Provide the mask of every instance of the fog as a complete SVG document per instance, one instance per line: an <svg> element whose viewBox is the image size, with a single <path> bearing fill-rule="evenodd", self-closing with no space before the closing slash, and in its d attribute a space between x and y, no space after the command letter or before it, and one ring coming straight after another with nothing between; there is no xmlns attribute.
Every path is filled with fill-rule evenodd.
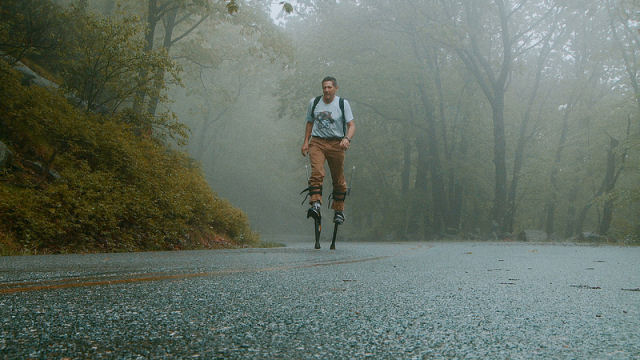
<svg viewBox="0 0 640 360"><path fill-rule="evenodd" d="M306 107L310 99L321 93L321 79L328 74L338 78L338 95L350 100L358 128L347 156L346 169L356 166L351 195L346 200L345 238L382 240L458 238L509 239L538 237L554 239L605 239L630 243L640 239L639 109L638 66L639 44L637 1L519 1L497 0L432 1L393 0L349 1L293 1L294 13L286 14L273 10L274 2L242 1L237 14L213 16L170 49L170 54L183 66L182 85L172 88L169 107L191 131L185 150L198 160L213 190L247 212L255 230L263 234L313 234L300 191L306 187L305 159L301 155ZM330 181L325 181L325 210L331 189Z"/></svg>

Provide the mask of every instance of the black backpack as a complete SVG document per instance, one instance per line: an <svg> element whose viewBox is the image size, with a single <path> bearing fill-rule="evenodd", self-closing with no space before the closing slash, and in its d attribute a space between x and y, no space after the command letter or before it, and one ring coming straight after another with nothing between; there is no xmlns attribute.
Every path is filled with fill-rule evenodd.
<svg viewBox="0 0 640 360"><path fill-rule="evenodd" d="M346 120L344 108L344 98L340 97L339 100L339 106L342 113L343 121L343 135L345 136L347 135L346 130ZM311 112L312 117L314 116L314 112L317 105L323 96L321 95L322 96L317 96L314 100Z"/></svg>

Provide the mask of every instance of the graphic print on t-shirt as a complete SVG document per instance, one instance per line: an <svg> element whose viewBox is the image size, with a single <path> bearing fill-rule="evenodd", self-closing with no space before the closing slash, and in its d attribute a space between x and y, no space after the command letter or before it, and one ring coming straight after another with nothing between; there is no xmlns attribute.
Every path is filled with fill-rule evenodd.
<svg viewBox="0 0 640 360"><path fill-rule="evenodd" d="M330 111L322 111L317 114L316 119L317 128L320 130L321 129L329 129L330 127L335 121L332 117L332 112Z"/></svg>

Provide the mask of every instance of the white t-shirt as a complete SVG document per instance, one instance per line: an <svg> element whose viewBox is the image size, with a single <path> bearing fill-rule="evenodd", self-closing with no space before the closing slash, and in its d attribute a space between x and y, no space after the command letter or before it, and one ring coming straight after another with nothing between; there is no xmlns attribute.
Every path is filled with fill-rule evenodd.
<svg viewBox="0 0 640 360"><path fill-rule="evenodd" d="M321 98L314 110L314 114L312 116L311 112L315 98L311 99L308 106L306 120L308 122L313 122L312 136L324 138L343 138L345 135L346 123L348 123L354 119L349 102L344 99L344 119L339 104L340 97L336 96L330 104L326 104L322 98Z"/></svg>

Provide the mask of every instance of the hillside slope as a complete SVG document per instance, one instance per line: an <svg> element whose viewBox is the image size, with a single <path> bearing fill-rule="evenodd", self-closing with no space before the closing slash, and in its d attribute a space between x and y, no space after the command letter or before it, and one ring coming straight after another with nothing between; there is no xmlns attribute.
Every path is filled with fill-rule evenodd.
<svg viewBox="0 0 640 360"><path fill-rule="evenodd" d="M186 155L172 149L156 139L137 135L127 124L115 118L83 112L73 106L57 91L23 83L23 76L4 61L0 59L0 141L4 146L0 159L0 254L125 251L204 248L256 244L259 237L250 229L246 215L211 191L198 166Z"/></svg>

